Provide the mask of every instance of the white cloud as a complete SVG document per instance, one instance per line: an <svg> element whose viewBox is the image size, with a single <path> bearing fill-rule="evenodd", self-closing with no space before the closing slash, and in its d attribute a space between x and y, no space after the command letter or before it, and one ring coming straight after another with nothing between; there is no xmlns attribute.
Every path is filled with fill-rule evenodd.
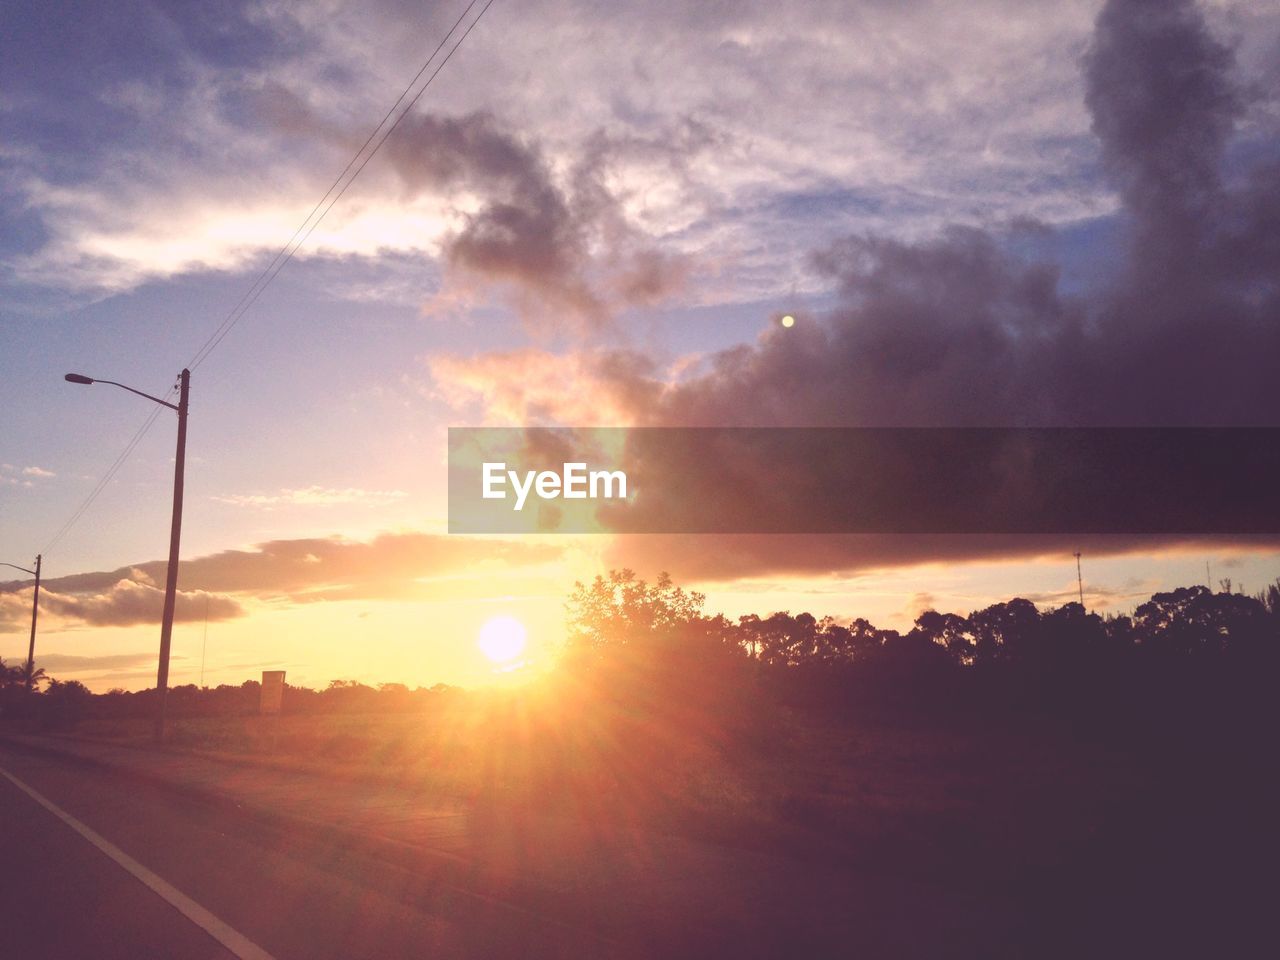
<svg viewBox="0 0 1280 960"><path fill-rule="evenodd" d="M919 237L948 222L990 222L1020 215L1065 222L1113 210L1111 192L1089 173L1094 155L1078 62L1097 10L1097 0L976 0L970 3L821 0L794 5L751 0L733 4L607 4L594 0L535 0L494 6L423 98L420 109L458 115L482 109L541 145L557 177L568 177L602 131L618 146L605 179L634 227L661 242L664 252L693 256L713 267L702 275L710 298L740 299L789 289L799 255L842 233L872 231ZM430 6L407 11L402 3L331 3L283 7L265 2L250 15L284 41L263 64L213 66L190 54L186 88L164 100L140 77L118 83L100 95L111 107L132 112L146 138L102 147L96 170L70 185L43 179L38 157L24 167L16 188L45 224L49 243L12 263L23 279L115 291L176 273L241 267L284 243L418 66L453 14ZM466 199L408 198L382 156L372 163L299 255L415 252L431 258L469 210ZM1261 53L1276 39L1276 18L1264 19L1244 0L1213 4L1213 23L1239 40L1245 70L1269 70ZM662 149L691 120L705 129L713 146L693 151Z"/></svg>
<svg viewBox="0 0 1280 960"><path fill-rule="evenodd" d="M408 493L398 490L368 490L357 488L346 488L340 489L317 486L310 486L305 488L284 489L274 494L249 494L210 497L215 501L238 506L247 506L268 509L284 506L327 506L343 504L383 505L405 499Z"/></svg>

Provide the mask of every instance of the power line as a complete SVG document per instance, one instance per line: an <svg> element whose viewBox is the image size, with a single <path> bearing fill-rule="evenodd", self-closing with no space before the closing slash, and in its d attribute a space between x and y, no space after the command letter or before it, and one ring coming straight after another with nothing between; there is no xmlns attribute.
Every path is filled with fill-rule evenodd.
<svg viewBox="0 0 1280 960"><path fill-rule="evenodd" d="M196 352L186 366L193 370L202 364L256 301L352 184L388 137L418 102L431 84L478 23L495 0L487 0L425 82L405 105L406 99L433 62L480 0L471 0L412 79L301 224L214 331ZM65 537L106 487L150 429L164 408L158 406L146 419L96 485L42 551L46 555ZM168 400L177 390L172 387L163 399Z"/></svg>
<svg viewBox="0 0 1280 960"><path fill-rule="evenodd" d="M48 555L73 527L105 488L126 461L165 408L157 406L150 414L135 433L124 449L100 479L85 499L44 548L42 554ZM165 399L173 393L172 389Z"/></svg>
<svg viewBox="0 0 1280 960"><path fill-rule="evenodd" d="M240 300L187 364L188 369L195 370L231 331L340 199L394 130L413 108L492 4L494 0L487 0L415 95L405 105L405 100L436 57L480 0L471 1L429 57L313 209Z"/></svg>

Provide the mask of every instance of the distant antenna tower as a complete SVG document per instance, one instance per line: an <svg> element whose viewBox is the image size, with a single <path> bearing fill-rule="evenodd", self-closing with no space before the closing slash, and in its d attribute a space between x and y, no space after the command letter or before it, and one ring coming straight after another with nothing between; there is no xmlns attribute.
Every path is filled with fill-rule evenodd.
<svg viewBox="0 0 1280 960"><path fill-rule="evenodd" d="M1079 599L1081 607L1084 608L1082 579L1081 568L1081 554L1078 550L1074 555L1077 565L1077 574L1079 595Z"/></svg>

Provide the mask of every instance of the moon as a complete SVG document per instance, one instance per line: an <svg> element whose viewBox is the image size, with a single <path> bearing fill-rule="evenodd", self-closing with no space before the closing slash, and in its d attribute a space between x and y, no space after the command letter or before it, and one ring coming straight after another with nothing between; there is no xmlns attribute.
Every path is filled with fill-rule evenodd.
<svg viewBox="0 0 1280 960"><path fill-rule="evenodd" d="M493 617L484 623L479 632L477 644L482 653L495 664L503 664L515 660L524 651L527 640L527 632L525 626L516 618L506 615Z"/></svg>

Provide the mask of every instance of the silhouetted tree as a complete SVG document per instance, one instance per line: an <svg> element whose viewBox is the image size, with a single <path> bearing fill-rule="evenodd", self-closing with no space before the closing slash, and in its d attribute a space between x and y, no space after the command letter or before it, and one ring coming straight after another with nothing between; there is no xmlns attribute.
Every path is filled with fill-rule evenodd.
<svg viewBox="0 0 1280 960"><path fill-rule="evenodd" d="M657 640L706 632L710 621L701 612L706 597L696 592L687 592L673 584L669 576L663 572L652 586L628 569L610 571L608 578L598 575L589 586L577 582L567 602L567 646L573 653L596 652L637 644L650 645Z"/></svg>
<svg viewBox="0 0 1280 960"><path fill-rule="evenodd" d="M1039 659L1053 666L1061 666L1067 663L1085 661L1104 650L1106 643L1106 631L1102 618L1096 614L1088 613L1079 602L1071 602L1041 614L1038 648L1035 652Z"/></svg>
<svg viewBox="0 0 1280 960"><path fill-rule="evenodd" d="M931 610L922 613L917 617L914 628L909 635L937 645L946 651L955 663L968 666L974 662L975 638L968 620L958 615L949 613L944 614Z"/></svg>
<svg viewBox="0 0 1280 960"><path fill-rule="evenodd" d="M0 689L8 687L13 688L24 688L26 684L26 676L25 665L21 664L7 665L0 658ZM43 667L36 667L33 671L31 679L32 689L38 689L41 683L48 679L46 672Z"/></svg>
<svg viewBox="0 0 1280 960"><path fill-rule="evenodd" d="M1258 599L1239 594L1213 593L1206 587L1197 585L1155 595L1135 611L1134 620L1137 639L1144 649L1154 654L1169 657L1183 657L1223 652L1231 646L1242 652L1276 640L1265 607Z"/></svg>
<svg viewBox="0 0 1280 960"><path fill-rule="evenodd" d="M567 602L566 642L561 672L573 678L576 690L585 697L621 700L655 718L663 717L672 722L706 726L705 719L714 713L729 726L737 723L745 712L750 690L750 678L740 632L722 616L709 617L702 613L704 595L677 587L664 572L652 585L626 569L596 577L590 585L578 583Z"/></svg>
<svg viewBox="0 0 1280 960"><path fill-rule="evenodd" d="M1040 613L1031 601L1019 597L1009 601L996 604L970 614L969 621L973 638L975 663L1009 662L1017 660L1035 643L1040 624Z"/></svg>
<svg viewBox="0 0 1280 960"><path fill-rule="evenodd" d="M820 628L817 620L807 612L794 617L786 612L776 612L765 619L751 614L740 618L738 625L742 645L752 658L766 667L793 667L816 661L818 657Z"/></svg>
<svg viewBox="0 0 1280 960"><path fill-rule="evenodd" d="M79 721L87 714L93 695L85 685L76 680L62 681L51 679L41 698L41 706L47 723L53 726L69 726Z"/></svg>
<svg viewBox="0 0 1280 960"><path fill-rule="evenodd" d="M1280 621L1280 578L1255 597L1270 617Z"/></svg>

